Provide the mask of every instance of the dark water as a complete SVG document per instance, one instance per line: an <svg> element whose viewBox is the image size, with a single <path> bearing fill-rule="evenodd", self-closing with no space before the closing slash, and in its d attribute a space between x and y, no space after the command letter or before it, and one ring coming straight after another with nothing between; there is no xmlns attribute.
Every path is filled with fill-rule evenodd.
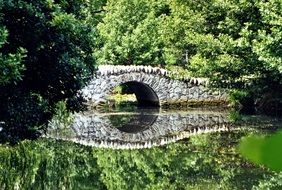
<svg viewBox="0 0 282 190"><path fill-rule="evenodd" d="M282 174L273 172L261 166L254 165L241 157L237 150L237 145L241 138L250 134L264 134L271 133L281 127L281 123L279 119L257 116L244 117L242 122L235 125L228 120L233 115L226 111L204 110L195 109L191 110L165 110L145 109L139 109L105 112L92 112L76 115L72 125L67 127L62 126L52 127L45 136L35 141L25 141L15 146L0 145L0 189L122 189L158 189L246 189L282 189Z"/></svg>

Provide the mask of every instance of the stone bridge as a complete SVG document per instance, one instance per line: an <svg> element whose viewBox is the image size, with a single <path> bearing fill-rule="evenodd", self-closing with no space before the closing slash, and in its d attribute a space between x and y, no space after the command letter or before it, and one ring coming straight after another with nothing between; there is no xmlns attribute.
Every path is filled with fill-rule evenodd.
<svg viewBox="0 0 282 190"><path fill-rule="evenodd" d="M81 114L76 114L73 124L69 127L65 128L49 128L46 137L56 139L66 140L85 145L104 148L121 149L133 149L150 148L155 146L159 146L175 142L182 139L188 138L191 136L205 133L209 133L222 131L237 130L242 128L232 126L228 119L228 113L220 112L199 110L191 111L176 111L171 112L154 110L150 111L149 113L147 109L138 113L126 113L102 113L94 111ZM120 120L120 116L130 116L126 123L124 123L120 126L116 126L114 120Z"/></svg>
<svg viewBox="0 0 282 190"><path fill-rule="evenodd" d="M195 105L193 104L202 105L212 105L227 104L227 97L226 93L218 91L213 91L207 88L207 82L205 79L195 78L188 78L181 80L177 80L170 77L170 73L165 69L150 67L152 66L123 66L103 65L99 66L98 70L91 81L80 92L83 97L91 107L98 107L108 102L108 98L115 87L124 84L128 86L135 95L139 105L159 106L172 105Z"/></svg>

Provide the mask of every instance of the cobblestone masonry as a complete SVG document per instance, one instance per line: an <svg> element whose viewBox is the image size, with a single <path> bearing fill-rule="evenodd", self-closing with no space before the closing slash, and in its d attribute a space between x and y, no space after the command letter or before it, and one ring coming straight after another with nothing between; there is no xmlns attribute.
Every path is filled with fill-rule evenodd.
<svg viewBox="0 0 282 190"><path fill-rule="evenodd" d="M95 112L82 114L77 114L71 127L68 127L66 132L64 129L50 129L47 133L46 137L70 141L85 145L97 147L117 149L131 149L150 148L155 146L159 146L171 143L198 134L241 129L233 127L228 120L228 114L219 112L218 113L212 112L183 112L179 111L177 112L169 113L165 112L157 113L150 113L151 119L146 119L152 121L143 126L143 130L131 132L125 132L114 126L109 118L109 114ZM134 116L129 123L134 123L138 122Z"/></svg>
<svg viewBox="0 0 282 190"><path fill-rule="evenodd" d="M97 72L93 77L93 78L80 92L89 105L96 107L100 106L108 102L108 98L115 87L125 83L132 88L135 93L137 99L140 104L145 104L147 103L161 106L165 105L178 104L186 105L193 104L213 104L211 105L220 104L228 104L227 96L225 92L213 91L206 88L207 80L198 78L188 78L181 80L177 80L170 78L167 70L148 66L121 66L103 65L98 68Z"/></svg>

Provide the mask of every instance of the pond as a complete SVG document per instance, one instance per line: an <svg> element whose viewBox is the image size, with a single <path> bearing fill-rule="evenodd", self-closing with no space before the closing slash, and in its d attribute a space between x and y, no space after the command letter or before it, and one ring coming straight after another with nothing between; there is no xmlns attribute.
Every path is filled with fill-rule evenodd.
<svg viewBox="0 0 282 190"><path fill-rule="evenodd" d="M280 119L261 116L243 116L243 122L236 124L229 121L233 114L225 110L209 109L170 110L162 109L139 109L135 107L129 109L87 112L74 115L71 126L60 125L51 127L43 137L33 141L24 141L14 146L0 145L0 189L124 189L229 189L281 189L282 174L273 172L264 167L255 165L242 158L236 148L241 138L250 134L268 134L282 127L282 123Z"/></svg>

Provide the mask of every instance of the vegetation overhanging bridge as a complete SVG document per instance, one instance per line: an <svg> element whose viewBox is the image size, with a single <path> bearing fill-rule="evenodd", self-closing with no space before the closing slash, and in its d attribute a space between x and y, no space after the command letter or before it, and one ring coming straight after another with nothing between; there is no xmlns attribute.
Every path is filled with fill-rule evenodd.
<svg viewBox="0 0 282 190"><path fill-rule="evenodd" d="M188 78L181 80L172 78L167 70L160 68L148 66L145 66L101 65L91 80L80 92L83 97L91 107L98 107L108 103L108 99L115 87L120 85L125 84L133 91L136 96L139 105L144 106L148 105L153 106L180 105L203 105L201 104L210 105L227 104L227 97L226 93L219 91L214 91L207 88L207 80L196 78Z"/></svg>

